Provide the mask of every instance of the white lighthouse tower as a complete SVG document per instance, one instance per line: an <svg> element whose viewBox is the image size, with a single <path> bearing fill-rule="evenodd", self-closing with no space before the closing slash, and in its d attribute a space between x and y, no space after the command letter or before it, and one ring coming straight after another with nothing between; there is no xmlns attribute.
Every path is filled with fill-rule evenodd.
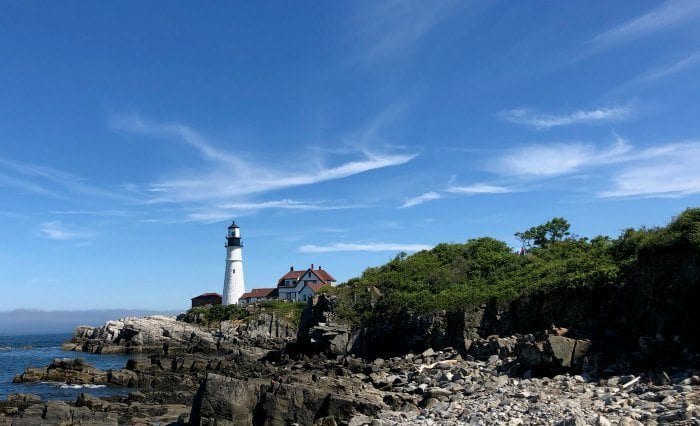
<svg viewBox="0 0 700 426"><path fill-rule="evenodd" d="M223 295L222 305L237 304L239 299L244 294L244 279L242 257L242 249L240 232L240 228L234 222L228 227L227 240L225 246L227 250Z"/></svg>

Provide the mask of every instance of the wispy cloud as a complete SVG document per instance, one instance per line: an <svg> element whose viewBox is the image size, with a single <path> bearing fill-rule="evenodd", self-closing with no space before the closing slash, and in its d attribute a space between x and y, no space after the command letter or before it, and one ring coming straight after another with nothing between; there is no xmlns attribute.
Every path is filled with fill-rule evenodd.
<svg viewBox="0 0 700 426"><path fill-rule="evenodd" d="M502 194L516 191L512 188L484 183L476 183L474 184L461 186L459 185L452 185L438 192L436 191L431 191L412 198L407 199L400 207L405 208L411 207L431 201L442 199L451 195L468 195L491 194Z"/></svg>
<svg viewBox="0 0 700 426"><path fill-rule="evenodd" d="M436 200L442 198L442 194L432 191L407 199L400 208L406 208L418 205L430 201Z"/></svg>
<svg viewBox="0 0 700 426"><path fill-rule="evenodd" d="M279 209L284 210L315 210L319 211L326 210L335 210L357 208L365 207L360 205L346 205L333 203L311 202L307 202L291 200L275 200L271 201L254 202L238 203L227 203L215 206L215 207L189 214L186 218L190 221L195 221L211 223L229 220L235 216L239 216L246 213L261 210Z"/></svg>
<svg viewBox="0 0 700 426"><path fill-rule="evenodd" d="M50 222L45 222L40 225L40 234L45 237L50 239L64 241L85 241L93 239L96 235L94 232L84 229L73 227L69 227L65 225L60 221L48 221Z"/></svg>
<svg viewBox="0 0 700 426"><path fill-rule="evenodd" d="M517 148L505 154L493 162L493 169L501 174L535 178L554 176L574 172L588 166L614 163L626 159L632 148L625 140L618 138L615 144L606 148L599 148L592 144L578 143L567 143L543 145L533 145Z"/></svg>
<svg viewBox="0 0 700 426"><path fill-rule="evenodd" d="M368 63L407 52L422 38L428 34L435 26L453 13L460 3L452 0L441 0L429 2L394 0L381 0L364 4L353 21L352 25L354 30L353 39L361 41L362 52L359 56L362 62Z"/></svg>
<svg viewBox="0 0 700 426"><path fill-rule="evenodd" d="M527 109L516 109L500 112L498 116L507 121L518 124L530 126L539 129L545 129L562 126L598 122L618 121L630 118L634 114L630 106L612 107L598 108L590 110L580 110L567 114L559 115L542 113Z"/></svg>
<svg viewBox="0 0 700 426"><path fill-rule="evenodd" d="M587 43L587 47L595 51L604 49L624 43L630 42L643 37L668 30L675 27L693 22L696 17L700 16L700 2L693 0L669 0L646 13L602 33L596 36Z"/></svg>
<svg viewBox="0 0 700 426"><path fill-rule="evenodd" d="M122 210L53 210L49 213L63 215L77 215L92 216L115 217L122 217L131 215L127 212Z"/></svg>
<svg viewBox="0 0 700 426"><path fill-rule="evenodd" d="M316 245L304 245L299 248L299 251L303 253L323 253L347 251L367 251L371 252L390 251L399 251L412 252L431 249L433 246L422 244L381 243L334 243L322 246Z"/></svg>
<svg viewBox="0 0 700 426"><path fill-rule="evenodd" d="M153 195L152 202L192 202L212 200L229 200L241 196L340 179L370 171L404 164L415 158L416 154L379 151L360 147L355 154L359 159L332 166L324 166L323 159L317 159L318 166L313 168L291 169L275 164L265 164L263 160L256 161L246 160L241 156L231 156L227 152L217 148L194 130L187 126L175 123L155 123L136 116L121 116L110 120L115 129L134 133L166 138L173 138L194 147L203 158L213 163L207 170L184 177L166 179L148 186L148 191Z"/></svg>
<svg viewBox="0 0 700 426"><path fill-rule="evenodd" d="M19 219L26 218L27 216L26 214L22 214L14 212L2 211L0 211L0 217L4 217L8 218Z"/></svg>
<svg viewBox="0 0 700 426"><path fill-rule="evenodd" d="M131 199L121 193L86 183L85 180L71 173L40 165L3 158L0 158L0 185L14 187L21 190L52 197L63 198L73 195L82 195L114 199L129 200Z"/></svg>
<svg viewBox="0 0 700 426"><path fill-rule="evenodd" d="M687 56L680 60L659 66L648 70L614 88L610 93L617 93L648 84L672 75L679 73L700 63L700 52L696 52Z"/></svg>
<svg viewBox="0 0 700 426"><path fill-rule="evenodd" d="M635 162L620 170L614 172L611 178L612 188L598 193L602 197L680 197L700 193L700 142L690 142L692 143L674 144L642 150L634 157Z"/></svg>
<svg viewBox="0 0 700 426"><path fill-rule="evenodd" d="M454 194L498 194L514 192L513 188L506 187L481 183L471 184L473 185L459 186L450 186L444 191Z"/></svg>
<svg viewBox="0 0 700 426"><path fill-rule="evenodd" d="M645 148L637 148L618 136L616 143L608 147L600 148L592 144L573 143L567 144L533 145L515 149L496 159L494 172L516 179L529 181L588 171L595 169L597 180L609 188L597 191L596 195L603 198L624 197L679 197L700 193L700 149L700 142L668 143Z"/></svg>

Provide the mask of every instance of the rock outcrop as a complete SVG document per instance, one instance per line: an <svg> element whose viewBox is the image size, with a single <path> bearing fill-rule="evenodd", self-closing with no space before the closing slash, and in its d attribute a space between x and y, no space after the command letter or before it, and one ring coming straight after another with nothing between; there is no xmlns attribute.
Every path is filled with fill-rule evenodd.
<svg viewBox="0 0 700 426"><path fill-rule="evenodd" d="M81 385L87 384L100 385L106 385L108 381L107 373L92 366L86 363L81 359L64 358L60 359L55 359L48 367L28 368L24 372L13 379L13 383L30 383L34 382L47 381Z"/></svg>
<svg viewBox="0 0 700 426"><path fill-rule="evenodd" d="M77 327L71 340L63 344L64 350L94 353L147 353L170 354L195 353L213 354L233 350L242 344L273 348L282 346L296 337L297 327L286 320L269 313L260 313L243 320L221 322L218 328L210 328L178 320L168 316L150 316L142 318L130 317L108 322L99 327L83 326Z"/></svg>
<svg viewBox="0 0 700 426"><path fill-rule="evenodd" d="M120 400L114 400L101 399L83 393L74 401L43 401L37 395L25 394L19 394L9 395L6 401L0 401L0 425L119 425L156 424L185 425L188 418L189 407L178 404L144 404L128 397Z"/></svg>
<svg viewBox="0 0 700 426"><path fill-rule="evenodd" d="M217 351L217 343L212 332L197 326L178 321L174 317L164 316L149 316L142 318L130 317L108 322L100 327L81 326L76 329L74 337L62 346L66 350L81 351L93 353L137 353L154 352L175 353L190 352L213 353Z"/></svg>
<svg viewBox="0 0 700 426"><path fill-rule="evenodd" d="M271 349L283 346L285 342L291 341L295 339L298 331L298 327L287 320L271 313L257 313L243 320L230 320L221 322L219 329L220 331L219 335L224 342L244 341L247 344Z"/></svg>

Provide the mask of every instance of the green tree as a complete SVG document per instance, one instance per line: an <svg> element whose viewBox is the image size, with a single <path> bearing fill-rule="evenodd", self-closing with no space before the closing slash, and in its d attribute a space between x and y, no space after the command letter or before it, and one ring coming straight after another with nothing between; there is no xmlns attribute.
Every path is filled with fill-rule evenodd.
<svg viewBox="0 0 700 426"><path fill-rule="evenodd" d="M538 247L544 247L552 242L561 241L570 235L570 225L567 220L561 217L556 217L543 224L533 227L523 232L517 232L514 234L521 242L524 247L530 247L534 245Z"/></svg>

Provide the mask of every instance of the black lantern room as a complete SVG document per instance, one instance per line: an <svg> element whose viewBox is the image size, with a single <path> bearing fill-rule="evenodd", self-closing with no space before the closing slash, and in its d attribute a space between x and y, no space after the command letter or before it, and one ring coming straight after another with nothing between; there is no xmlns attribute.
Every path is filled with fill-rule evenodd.
<svg viewBox="0 0 700 426"><path fill-rule="evenodd" d="M235 220L228 228L226 247L233 246L241 247L240 227L235 224Z"/></svg>

